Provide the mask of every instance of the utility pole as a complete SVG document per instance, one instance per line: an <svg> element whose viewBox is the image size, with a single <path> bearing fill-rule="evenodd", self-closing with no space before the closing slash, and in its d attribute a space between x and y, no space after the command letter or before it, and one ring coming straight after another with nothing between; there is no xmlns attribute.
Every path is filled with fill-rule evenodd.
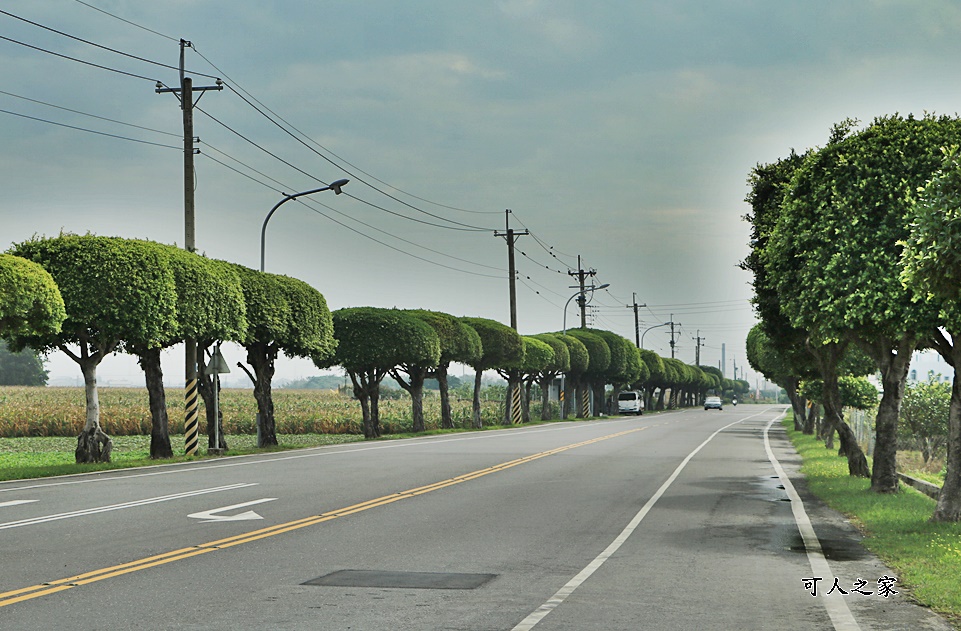
<svg viewBox="0 0 961 631"><path fill-rule="evenodd" d="M218 78L215 86L193 87L191 78L185 76L184 49L191 46L191 42L180 39L180 88L165 88L158 82L155 93L173 93L178 96L183 114L184 142L184 196L185 238L184 249L191 252L195 251L194 156L198 151L194 147L193 122L194 92L199 92L201 97L206 90L223 90L222 81ZM190 455L197 454L199 429L198 412L197 355L196 339L185 340L185 454Z"/></svg>
<svg viewBox="0 0 961 631"><path fill-rule="evenodd" d="M699 330L697 330L696 345L696 356L695 365L700 367L700 347L704 345L702 340L706 339L699 336Z"/></svg>
<svg viewBox="0 0 961 631"><path fill-rule="evenodd" d="M673 320L673 314L671 314L671 323L670 321L671 329L671 339L670 343L671 349L671 358L674 359L675 357L675 326L681 326L681 323L675 323Z"/></svg>
<svg viewBox="0 0 961 631"><path fill-rule="evenodd" d="M502 233L497 231L494 233L496 237L505 237L508 249L509 279L510 307L510 315L511 327L517 331L516 279L514 247L517 236L529 235L529 231L526 229L521 232L516 232L510 228L509 221L511 210L507 209L505 213L506 231Z"/></svg>
<svg viewBox="0 0 961 631"><path fill-rule="evenodd" d="M626 305L627 308L632 308L633 306L635 325L635 329L636 347L639 348L641 347L640 340L639 317L639 313L638 311L640 307L647 307L646 303L639 306L636 301L636 292L632 292L633 300L633 305Z"/></svg>
<svg viewBox="0 0 961 631"><path fill-rule="evenodd" d="M596 275L596 269L584 270L581 266L581 258L578 254L578 268L577 272L571 271L567 271L570 276L575 276L578 278L579 286L570 287L575 289L579 288L580 293L577 298L577 300L580 310L580 317L581 323L580 328L586 328L586 308L587 300L585 294L585 278L588 276L592 277Z"/></svg>

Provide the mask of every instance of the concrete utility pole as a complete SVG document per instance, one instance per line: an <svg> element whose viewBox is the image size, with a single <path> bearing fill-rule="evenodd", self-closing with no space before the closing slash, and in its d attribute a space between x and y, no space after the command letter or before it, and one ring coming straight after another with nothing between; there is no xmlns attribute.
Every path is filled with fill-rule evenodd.
<svg viewBox="0 0 961 631"><path fill-rule="evenodd" d="M580 328L586 328L586 308L587 300L585 296L585 280L587 276L592 277L596 275L596 269L584 270L581 266L581 258L578 254L578 268L577 272L572 271L568 271L569 276L577 276L579 285L570 288L579 289L577 301L580 309L580 319L581 321Z"/></svg>
<svg viewBox="0 0 961 631"><path fill-rule="evenodd" d="M703 342L706 338L702 338L699 334L699 330L697 330L696 342L696 354L695 365L700 367L700 347L704 346Z"/></svg>
<svg viewBox="0 0 961 631"><path fill-rule="evenodd" d="M671 323L670 321L671 329L671 339L670 343L671 349L671 358L674 359L675 357L675 326L681 326L681 323L677 323L673 321L673 314L671 314Z"/></svg>
<svg viewBox="0 0 961 631"><path fill-rule="evenodd" d="M627 308L633 308L634 313L635 329L636 347L641 348L639 321L639 313L638 311L640 307L647 307L646 303L644 304L638 305L636 301L636 292L632 292L633 300L633 305L626 305Z"/></svg>
<svg viewBox="0 0 961 631"><path fill-rule="evenodd" d="M191 47L191 42L180 39L180 88L165 88L158 82L155 93L173 93L178 96L183 114L184 142L184 196L185 238L184 249L191 252L195 251L194 156L198 151L194 147L193 122L194 92L202 93L208 90L223 90L222 82L218 78L215 86L193 87L191 78L185 76L184 56L185 48ZM196 340L185 340L185 454L190 455L197 454L199 425L198 412L197 355Z"/></svg>
<svg viewBox="0 0 961 631"><path fill-rule="evenodd" d="M516 281L516 274L514 248L517 236L522 236L529 235L529 231L526 229L521 232L516 232L510 228L509 221L509 217L512 211L508 208L505 212L506 231L502 233L495 230L495 236L500 237L505 237L508 248L510 311L510 315L511 327L517 331Z"/></svg>

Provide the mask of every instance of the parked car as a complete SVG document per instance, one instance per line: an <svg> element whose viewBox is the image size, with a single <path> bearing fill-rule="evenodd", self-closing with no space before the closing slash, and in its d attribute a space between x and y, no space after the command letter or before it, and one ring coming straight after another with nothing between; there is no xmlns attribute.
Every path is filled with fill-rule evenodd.
<svg viewBox="0 0 961 631"><path fill-rule="evenodd" d="M723 409L722 402L721 398L717 396L710 396L705 398L704 407L705 410L714 409L721 410Z"/></svg>
<svg viewBox="0 0 961 631"><path fill-rule="evenodd" d="M619 414L629 414L641 415L644 411L644 399L642 393L638 391L623 391L618 394L617 406Z"/></svg>

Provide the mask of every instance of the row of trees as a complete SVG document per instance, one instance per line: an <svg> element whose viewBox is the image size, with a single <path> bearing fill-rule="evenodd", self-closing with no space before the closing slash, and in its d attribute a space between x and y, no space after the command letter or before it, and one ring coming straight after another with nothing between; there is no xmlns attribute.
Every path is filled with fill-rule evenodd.
<svg viewBox="0 0 961 631"><path fill-rule="evenodd" d="M959 366L961 351L953 342L961 331L961 259L957 247L961 233L961 168L956 147L961 141L961 121L956 117L926 115L922 118L894 116L880 117L861 130L851 119L834 126L826 146L755 167L750 178L751 253L741 265L754 274L755 303L764 338L755 342L752 366L784 387L793 401L796 420L804 407L796 386L804 379L821 379L826 423L837 432L852 475L870 477L872 492L889 493L898 490L896 463L898 415L912 353L919 348L935 348L951 366ZM873 472L842 415L839 376L865 374L863 359L870 359L870 371L880 373L882 392L877 414ZM946 480L933 519L949 521L961 520L961 393L956 375L952 396Z"/></svg>
<svg viewBox="0 0 961 631"><path fill-rule="evenodd" d="M261 445L276 445L270 385L278 352L297 357L325 356L334 347L331 318L322 294L297 279L257 272L235 264L210 259L170 246L146 241L88 235L62 235L55 238L37 238L18 244L0 259L0 333L15 351L28 346L42 352L59 349L80 366L86 390L86 421L77 446L77 462L108 460L112 442L101 428L96 379L97 366L112 352L126 352L136 355L145 374L152 419L151 457L171 457L160 358L161 350L187 339L197 339L201 375L200 392L206 404L208 427L214 427L212 377L206 374L205 356L216 341L229 340L245 346L249 367L239 364L252 380L260 415Z"/></svg>
<svg viewBox="0 0 961 631"><path fill-rule="evenodd" d="M695 404L709 391L747 391L747 383L724 379L717 368L691 366L638 349L626 339L609 331L585 329L525 336L496 321L420 310L349 308L330 314L323 296L309 285L293 278L264 273L153 242L91 235L63 235L53 238L37 238L18 244L0 259L0 335L15 349L60 350L80 365L86 387L86 420L77 447L77 461L109 460L111 441L101 428L96 378L98 364L112 352L136 354L145 374L152 419L151 457L162 458L172 456L160 358L162 350L186 339L197 340L201 395L205 403L208 429L223 421L213 417L213 382L205 367L211 348L219 341L234 341L247 349L246 364L237 364L252 380L259 413L260 446L277 445L271 389L277 355L311 358L318 367L341 366L348 372L363 412L365 437L380 436L378 406L380 383L389 374L410 394L414 432L424 430L423 393L425 379L437 379L442 403L442 427L453 427L448 396L448 368L453 361L475 368L473 425L480 428L480 381L483 371L495 370L509 382L504 421L530 420L530 395L536 383L543 394L541 418L549 418L548 386L560 375L565 375L565 401L574 401L577 417L601 412L607 384L617 392L624 387L646 390L649 408ZM227 448L220 430L220 444L209 447ZM595 409L586 408L592 391Z"/></svg>
<svg viewBox="0 0 961 631"><path fill-rule="evenodd" d="M365 436L372 439L380 435L378 405L381 381L390 374L411 396L413 431L424 431L423 400L424 381L429 378L438 379L443 429L453 427L448 394L448 366L455 361L475 368L472 426L481 427L480 393L482 373L493 369L508 381L503 422L530 421L530 397L535 383L541 387L541 419L549 420L550 408L548 401L550 386L559 375L565 375L565 402L573 401L577 417L601 413L608 384L614 388L614 398L623 387L659 391L661 406L665 392L671 391L674 405L693 405L709 391L746 390L747 384L724 379L716 368L690 366L674 359L664 359L650 351L640 351L629 340L609 331L587 329L523 336L504 324L484 318L458 317L439 312L362 307L341 309L333 313L334 336L338 344L331 356L313 359L318 368L341 366L347 371L362 408ZM594 409L586 409L586 403L593 397ZM568 409L561 409L562 418L567 418Z"/></svg>

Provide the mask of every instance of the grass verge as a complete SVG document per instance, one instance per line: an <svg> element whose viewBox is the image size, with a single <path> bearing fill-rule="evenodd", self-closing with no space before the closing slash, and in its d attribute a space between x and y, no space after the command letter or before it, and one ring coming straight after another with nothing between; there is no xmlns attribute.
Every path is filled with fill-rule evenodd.
<svg viewBox="0 0 961 631"><path fill-rule="evenodd" d="M929 519L935 509L935 501L902 484L900 492L892 495L880 495L869 491L870 480L848 476L847 461L814 437L793 430L793 420L787 419L784 424L792 441L803 460L801 471L805 475L809 489L832 508L848 516L865 535L863 544L897 573L900 583L915 600L949 618L956 627L961 627L961 524L930 523Z"/></svg>
<svg viewBox="0 0 961 631"><path fill-rule="evenodd" d="M0 481L36 478L200 460L208 457L204 455L193 456L177 455L172 459L154 460L149 457L150 436L113 436L112 462L95 464L76 464L74 460L75 438L61 437L36 437L0 438ZM256 435L238 435L228 437L230 456L363 441L363 436L344 434L296 434L292 435L278 435L279 448L256 448ZM175 453L184 445L183 435L170 435ZM201 436L203 444L207 437ZM205 453L206 449L202 447L200 452Z"/></svg>
<svg viewBox="0 0 961 631"><path fill-rule="evenodd" d="M196 456L177 455L169 459L156 460L149 457L150 436L137 435L125 436L111 436L114 444L111 463L76 464L74 458L76 438L55 436L0 438L0 481L38 478L193 461L214 457L206 455L206 436L201 435L201 454ZM227 456L243 455L364 441L364 436L355 434L333 434L300 433L296 434L278 434L279 447L256 448L256 436L247 433L227 436L229 447ZM434 429L419 433L399 432L382 436L382 440L418 437L443 434L506 429L517 426L495 424L477 428ZM184 443L184 436L170 435L175 455ZM535 421L523 425L528 426L561 421ZM567 422L584 420L571 418Z"/></svg>

